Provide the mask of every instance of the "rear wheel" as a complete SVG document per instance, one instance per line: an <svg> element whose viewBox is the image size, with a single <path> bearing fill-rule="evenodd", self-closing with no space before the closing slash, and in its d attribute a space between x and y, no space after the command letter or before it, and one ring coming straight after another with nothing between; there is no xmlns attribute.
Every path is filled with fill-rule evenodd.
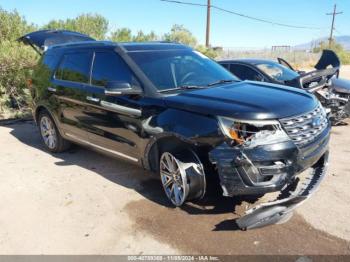
<svg viewBox="0 0 350 262"><path fill-rule="evenodd" d="M52 152L57 153L62 152L69 148L70 144L69 141L65 140L60 134L55 123L54 122L52 118L47 111L42 111L39 115L38 122L41 136L44 143L47 149Z"/></svg>
<svg viewBox="0 0 350 262"><path fill-rule="evenodd" d="M160 166L159 168L161 181L167 198L176 206L181 206L188 200L201 198L205 195L206 183L204 169L199 159L193 151L183 151L175 154L168 152L164 152L160 159Z"/></svg>

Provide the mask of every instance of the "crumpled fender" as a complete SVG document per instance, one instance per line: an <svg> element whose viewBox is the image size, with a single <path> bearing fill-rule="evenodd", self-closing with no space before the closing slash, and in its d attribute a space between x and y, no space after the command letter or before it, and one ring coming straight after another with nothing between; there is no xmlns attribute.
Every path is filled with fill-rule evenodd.
<svg viewBox="0 0 350 262"><path fill-rule="evenodd" d="M142 121L142 128L145 138L148 138L144 150L144 166L146 169L150 169L149 155L152 148L158 141L164 138L174 138L187 144L200 145L209 147L213 147L221 143L225 139L219 128L217 119L213 117L176 109L169 108L159 114L150 116Z"/></svg>

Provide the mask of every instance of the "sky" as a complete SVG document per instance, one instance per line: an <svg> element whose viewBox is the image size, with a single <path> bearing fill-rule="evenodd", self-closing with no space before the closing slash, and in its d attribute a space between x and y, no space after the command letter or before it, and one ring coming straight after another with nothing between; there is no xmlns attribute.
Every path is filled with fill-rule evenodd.
<svg viewBox="0 0 350 262"><path fill-rule="evenodd" d="M333 5L337 3L337 9L345 13L336 16L335 29L335 35L350 35L350 0L211 0L212 4L216 6L251 16L276 22L301 26L316 27L321 29L296 29L267 24L226 13L213 9L211 17L211 29L210 42L212 46L219 46L240 49L270 47L274 45L295 45L308 42L314 39L329 36L331 24L331 17L325 14L333 11ZM0 7L9 11L15 9L29 21L39 25L43 25L53 19L61 19L72 18L84 13L97 13L106 17L109 21L110 30L122 27L129 27L135 34L139 29L147 32L154 31L159 35L168 32L173 24L182 24L192 32L201 44L205 44L206 12L206 7L182 5L164 2L157 0L60 0L56 1L38 0L0 0ZM188 2L206 4L207 0L182 0Z"/></svg>

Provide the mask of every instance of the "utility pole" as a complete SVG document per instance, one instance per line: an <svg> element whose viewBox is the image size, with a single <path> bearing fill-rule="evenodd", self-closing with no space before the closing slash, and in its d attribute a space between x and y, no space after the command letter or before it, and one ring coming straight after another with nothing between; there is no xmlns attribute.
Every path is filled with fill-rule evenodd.
<svg viewBox="0 0 350 262"><path fill-rule="evenodd" d="M329 43L329 47L330 49L332 44L333 38L333 30L335 29L334 25L335 21L335 16L339 14L341 14L344 12L336 12L336 5L335 3L333 13L328 13L325 15L332 15L332 21L330 34Z"/></svg>
<svg viewBox="0 0 350 262"><path fill-rule="evenodd" d="M211 9L211 1L209 0L207 0L207 16L206 33L206 47L209 47L210 45L210 25Z"/></svg>

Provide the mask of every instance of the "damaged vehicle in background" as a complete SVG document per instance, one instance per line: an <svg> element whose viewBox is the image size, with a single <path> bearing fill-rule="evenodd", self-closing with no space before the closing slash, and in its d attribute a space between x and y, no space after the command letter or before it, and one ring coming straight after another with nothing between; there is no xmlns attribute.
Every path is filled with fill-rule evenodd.
<svg viewBox="0 0 350 262"><path fill-rule="evenodd" d="M280 192L276 199L250 209L235 221L241 229L255 228L286 221L291 217L292 211L315 191L324 176L328 160L328 147L330 132L330 125L323 108L315 97L302 90L265 83L240 81L217 63L189 47L175 43L152 42L148 43L117 43L93 40L87 36L67 31L52 31L47 30L30 33L18 39L36 48L42 55L32 80L33 114L46 148L50 151L56 153L66 150L71 142L83 145L113 157L122 158L158 174L166 196L174 206L183 206L185 202L202 198L206 194L208 186L213 186L225 196L236 197L244 195L257 196L270 192ZM305 170L310 171L303 180L301 174Z"/></svg>
<svg viewBox="0 0 350 262"><path fill-rule="evenodd" d="M323 50L322 56L316 65L314 66L315 70L308 72L295 70L288 62L281 58L278 58L278 62L269 60L259 59L238 59L219 61L220 64L242 80L260 81L290 86L302 89L314 94L320 101L325 108L333 125L339 124L346 118L350 117L350 81L338 78L340 67L340 61L337 55L331 50Z"/></svg>

